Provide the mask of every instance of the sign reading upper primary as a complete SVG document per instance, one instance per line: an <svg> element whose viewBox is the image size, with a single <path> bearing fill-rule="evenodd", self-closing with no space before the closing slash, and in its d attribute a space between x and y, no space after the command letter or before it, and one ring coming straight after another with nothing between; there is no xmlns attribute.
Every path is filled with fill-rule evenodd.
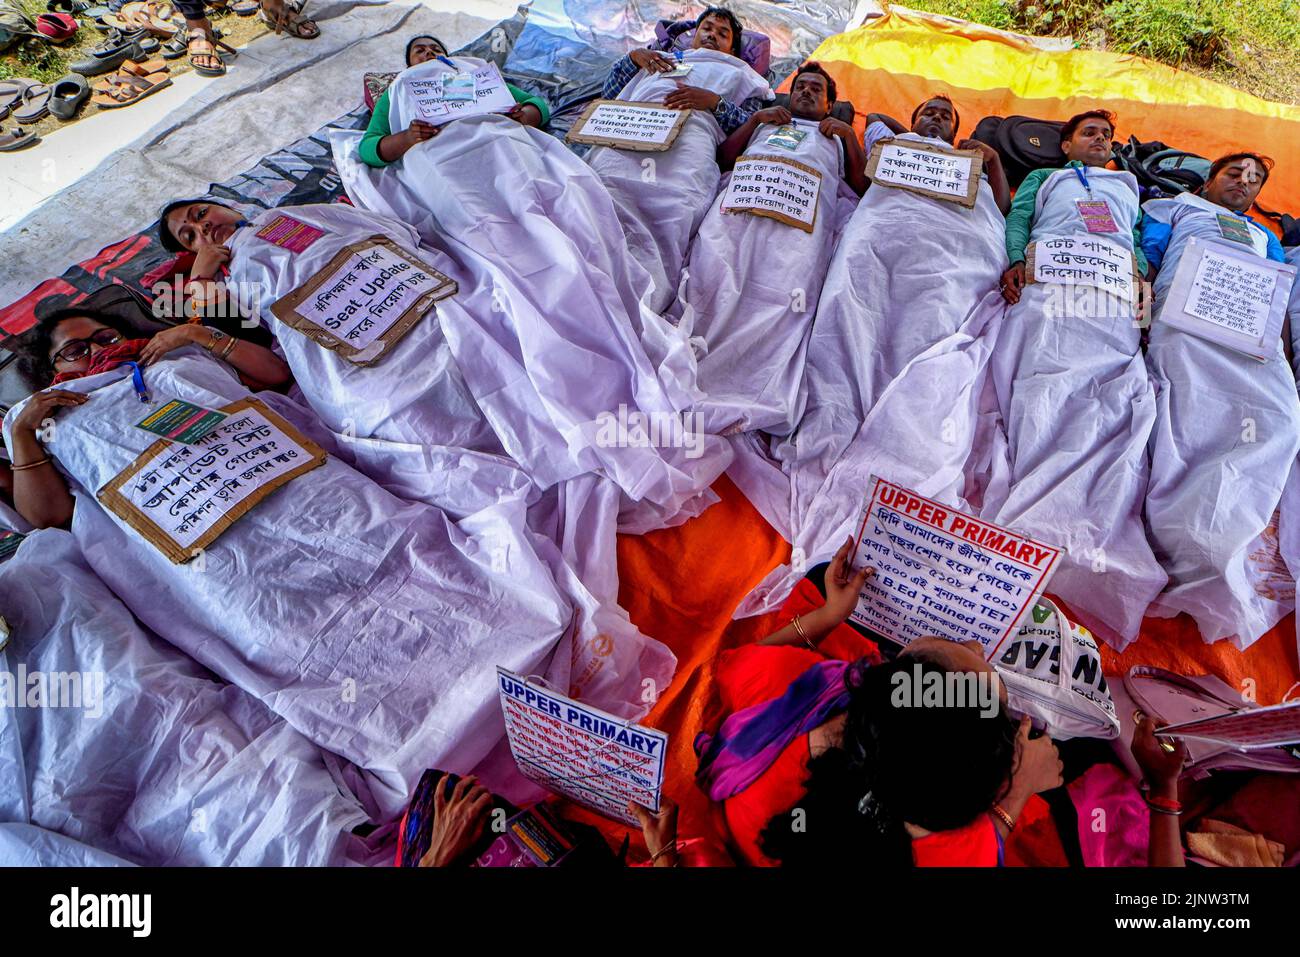
<svg viewBox="0 0 1300 957"><path fill-rule="evenodd" d="M567 137L568 141L640 151L665 151L672 145L691 111L672 109L654 102L632 102L600 99L592 102L575 123Z"/></svg>
<svg viewBox="0 0 1300 957"><path fill-rule="evenodd" d="M1041 596L1062 555L1062 550L968 515L878 477L873 477L857 540L855 565L875 567L850 618L902 645L924 636L937 636L961 642L980 641L989 659L1016 633L1027 612Z"/></svg>
<svg viewBox="0 0 1300 957"><path fill-rule="evenodd" d="M498 688L510 747L521 773L539 784L611 818L636 826L637 822L625 809L629 800L655 811L659 811L667 734L631 723L536 685L498 666Z"/></svg>

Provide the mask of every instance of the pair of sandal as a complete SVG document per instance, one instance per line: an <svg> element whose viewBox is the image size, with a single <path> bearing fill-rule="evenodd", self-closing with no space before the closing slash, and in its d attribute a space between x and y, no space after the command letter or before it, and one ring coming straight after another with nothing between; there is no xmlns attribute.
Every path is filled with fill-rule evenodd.
<svg viewBox="0 0 1300 957"><path fill-rule="evenodd" d="M52 90L49 85L25 78L15 78L0 81L0 119L11 116L19 123L34 123L48 115L48 108Z"/></svg>
<svg viewBox="0 0 1300 957"><path fill-rule="evenodd" d="M105 23L126 32L144 31L159 38L171 38L184 29L184 24L177 11L170 3L157 0L133 0L121 6L115 17L111 16L103 18Z"/></svg>
<svg viewBox="0 0 1300 957"><path fill-rule="evenodd" d="M172 81L168 73L168 67L162 59L141 62L127 60L118 71L95 83L92 87L94 94L90 101L102 109L118 108L130 105L147 96L171 85Z"/></svg>
<svg viewBox="0 0 1300 957"><path fill-rule="evenodd" d="M38 110L34 101L29 104L27 94L34 89L43 88L48 92L48 86L27 79L10 79L0 81L0 121L11 115L21 124L8 130L0 130L0 151L13 151L36 143L40 139L35 133L23 127L21 123L39 121L48 111L48 94Z"/></svg>
<svg viewBox="0 0 1300 957"><path fill-rule="evenodd" d="M233 59L238 56L238 50L221 40L221 31L213 29L211 37L202 28L191 28L186 32L179 34L171 41L163 45L163 58L174 59L187 54L189 66L198 74L205 77L217 77L226 74L225 59Z"/></svg>

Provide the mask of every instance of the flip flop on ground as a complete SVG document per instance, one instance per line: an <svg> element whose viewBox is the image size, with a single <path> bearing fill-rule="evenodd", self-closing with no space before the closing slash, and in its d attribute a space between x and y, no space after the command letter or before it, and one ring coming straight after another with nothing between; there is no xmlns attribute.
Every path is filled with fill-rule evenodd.
<svg viewBox="0 0 1300 957"><path fill-rule="evenodd" d="M130 73L118 72L112 79L116 81L108 89L93 96L90 100L102 109L118 108L130 105L159 90L171 85L171 78L165 73L161 72L140 76Z"/></svg>
<svg viewBox="0 0 1300 957"><path fill-rule="evenodd" d="M15 126L12 130L0 131L0 151L9 151L16 150L35 143L40 139L35 133Z"/></svg>
<svg viewBox="0 0 1300 957"><path fill-rule="evenodd" d="M272 26L277 35L283 31L302 39L313 39L319 37L320 31L314 22L302 14L305 4L299 0L262 0L262 8L258 18Z"/></svg>

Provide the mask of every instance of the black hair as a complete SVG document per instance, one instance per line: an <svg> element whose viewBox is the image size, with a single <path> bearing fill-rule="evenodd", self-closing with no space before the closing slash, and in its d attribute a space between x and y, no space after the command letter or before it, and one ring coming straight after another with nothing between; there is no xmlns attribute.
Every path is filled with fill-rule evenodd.
<svg viewBox="0 0 1300 957"><path fill-rule="evenodd" d="M53 306L41 310L35 325L15 341L14 350L17 355L17 370L28 386L34 391L48 387L56 373L50 354L55 329L65 320L78 317L88 317L127 336L136 334L127 321L122 318L90 308L80 308L71 303L70 297L58 297Z"/></svg>
<svg viewBox="0 0 1300 957"><path fill-rule="evenodd" d="M1261 187L1266 182L1270 172L1276 163L1271 157L1248 151L1242 151L1229 154L1216 159L1212 164L1206 182L1207 186L1225 167L1236 161L1244 159L1253 159L1262 169Z"/></svg>
<svg viewBox="0 0 1300 957"><path fill-rule="evenodd" d="M180 207L207 201L202 198L191 198L171 201L164 206L160 212L158 230L159 238L164 249L173 253L179 253L187 251L170 229L167 220L170 213ZM213 205L225 205L219 203Z"/></svg>
<svg viewBox="0 0 1300 957"><path fill-rule="evenodd" d="M413 36L405 47L404 61L406 66L411 66L411 51L416 42L423 40L431 40L438 44L444 51L448 51L447 46L439 39L432 35L426 34Z"/></svg>
<svg viewBox="0 0 1300 957"><path fill-rule="evenodd" d="M1066 121L1061 131L1061 142L1063 143L1071 139L1078 128L1088 119L1101 119L1106 121L1110 126L1113 136L1116 130L1117 115L1110 111L1102 109L1096 109L1077 114Z"/></svg>
<svg viewBox="0 0 1300 957"><path fill-rule="evenodd" d="M763 852L786 866L811 868L843 865L847 860L865 866L912 867L911 839L904 825L905 821L930 831L950 830L970 824L1002 795L1012 772L1017 727L1002 710L990 717L974 701L963 707L902 707L892 701L901 676L948 675L948 670L922 652L903 654L890 663L867 667L857 663L845 672L850 698L841 745L827 749L809 762L805 793L796 806L803 812L801 826L795 828L794 809L772 817L759 839Z"/></svg>
<svg viewBox="0 0 1300 957"><path fill-rule="evenodd" d="M742 48L742 34L743 30L741 22L733 12L724 7L709 6L696 18L696 29L706 17L712 16L724 19L728 22L732 30L732 55L740 57Z"/></svg>
<svg viewBox="0 0 1300 957"><path fill-rule="evenodd" d="M924 100L916 106L911 116L910 123L914 125L917 117L921 110L929 103L935 100L943 100L951 107L953 115L953 124L950 142L955 142L960 125L960 118L958 110L954 102L948 95L941 93L935 93Z"/></svg>
<svg viewBox="0 0 1300 957"><path fill-rule="evenodd" d="M837 99L837 88L834 80L819 62L810 61L799 68L795 73L791 81L791 88L801 75L808 73L814 73L823 76L826 80L828 96L828 105L833 105Z"/></svg>

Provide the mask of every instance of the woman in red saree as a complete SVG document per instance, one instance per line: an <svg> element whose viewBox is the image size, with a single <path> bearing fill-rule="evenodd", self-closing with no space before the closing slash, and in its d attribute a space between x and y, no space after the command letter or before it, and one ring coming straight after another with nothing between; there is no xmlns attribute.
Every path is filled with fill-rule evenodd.
<svg viewBox="0 0 1300 957"><path fill-rule="evenodd" d="M1005 695L978 647L935 638L917 640L885 664L877 647L844 623L872 569L851 569L851 542L845 542L826 571L824 603L813 583L805 578L786 606L792 622L761 642L722 654L715 679L725 718L714 735L700 734L695 744L700 760L696 781L716 803L738 858L751 865L818 866L854 854L865 862L897 866L998 866L1003 840L1031 795L1061 784L1061 763L1049 738L1031 738L1028 719L1018 726L1005 714ZM962 675L998 695L983 702L946 696L938 706L918 706L911 685L956 687L949 679Z"/></svg>

